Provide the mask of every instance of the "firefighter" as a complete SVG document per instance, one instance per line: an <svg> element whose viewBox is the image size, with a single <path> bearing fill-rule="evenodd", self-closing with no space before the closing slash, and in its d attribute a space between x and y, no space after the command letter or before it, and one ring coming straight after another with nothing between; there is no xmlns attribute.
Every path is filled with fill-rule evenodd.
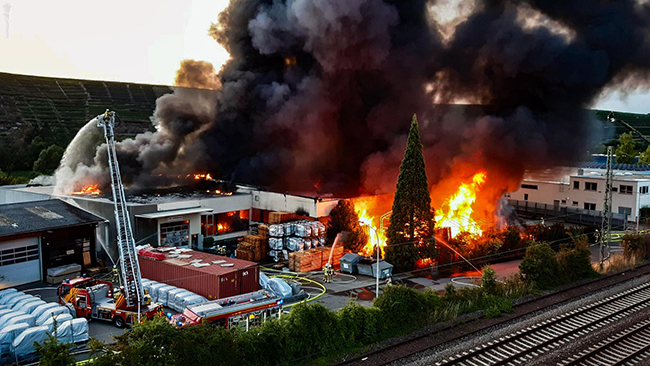
<svg viewBox="0 0 650 366"><path fill-rule="evenodd" d="M117 268L113 268L112 273L113 276L112 281L113 283L118 284L119 282L119 270Z"/></svg>
<svg viewBox="0 0 650 366"><path fill-rule="evenodd" d="M387 275L386 286L391 286L392 284L392 276L390 273Z"/></svg>
<svg viewBox="0 0 650 366"><path fill-rule="evenodd" d="M328 263L326 266L328 267L328 283L332 283L333 281L334 270L333 269L331 265L331 264Z"/></svg>
<svg viewBox="0 0 650 366"><path fill-rule="evenodd" d="M328 283L328 277L329 271L328 264L326 264L323 268L323 281L324 283Z"/></svg>

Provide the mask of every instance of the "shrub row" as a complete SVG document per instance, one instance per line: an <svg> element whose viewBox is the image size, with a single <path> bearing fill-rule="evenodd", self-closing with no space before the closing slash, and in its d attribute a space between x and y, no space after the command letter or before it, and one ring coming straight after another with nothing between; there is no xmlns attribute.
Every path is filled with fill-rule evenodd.
<svg viewBox="0 0 650 366"><path fill-rule="evenodd" d="M247 332L227 330L209 325L200 325L181 330L173 328L161 319L134 326L130 332L116 338L118 344L108 347L94 340L90 345L95 351L93 365L194 365L201 364L224 365L283 365L302 364L358 348L393 336L407 333L426 325L450 319L464 313L486 310L486 316L497 316L502 312L512 312L512 303L507 294L520 294L514 288L525 289L527 285L514 277L505 283L496 283L491 293L482 288L476 287L453 290L449 289L444 296L429 290L422 292L403 286L388 286L369 309L353 301L338 311L332 311L317 303L297 305L290 314L270 321Z"/></svg>

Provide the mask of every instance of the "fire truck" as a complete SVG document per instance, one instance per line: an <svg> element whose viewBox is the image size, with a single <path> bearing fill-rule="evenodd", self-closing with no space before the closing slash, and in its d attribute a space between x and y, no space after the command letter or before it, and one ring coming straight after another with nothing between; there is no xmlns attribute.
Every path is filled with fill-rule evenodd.
<svg viewBox="0 0 650 366"><path fill-rule="evenodd" d="M247 331L252 327L259 326L267 320L274 318L280 318L282 309L283 299L271 294L264 290L260 290L255 292L212 301L200 304L188 306L183 313L175 315L167 314L170 323L175 327L182 328L203 323L213 324L227 329L238 328Z"/></svg>
<svg viewBox="0 0 650 366"><path fill-rule="evenodd" d="M115 113L107 110L104 114L97 116L97 126L103 128L105 137L111 181L115 220L117 232L117 244L119 255L119 273L120 291L114 291L113 283L106 281L96 280L84 276L70 280L65 280L58 288L59 302L74 310L77 316L112 321L116 326L121 327L152 317L157 313L162 313L162 304L152 303L150 297L146 295L142 285L142 281L132 229L115 149L114 129L115 119Z"/></svg>

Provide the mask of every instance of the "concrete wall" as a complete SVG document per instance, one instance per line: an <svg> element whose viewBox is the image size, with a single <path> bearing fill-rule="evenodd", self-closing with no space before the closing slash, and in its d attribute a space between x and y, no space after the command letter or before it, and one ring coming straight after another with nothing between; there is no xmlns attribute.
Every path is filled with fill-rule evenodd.
<svg viewBox="0 0 650 366"><path fill-rule="evenodd" d="M25 186L0 186L0 204L5 204L27 202L52 199L53 198L50 194L19 190Z"/></svg>

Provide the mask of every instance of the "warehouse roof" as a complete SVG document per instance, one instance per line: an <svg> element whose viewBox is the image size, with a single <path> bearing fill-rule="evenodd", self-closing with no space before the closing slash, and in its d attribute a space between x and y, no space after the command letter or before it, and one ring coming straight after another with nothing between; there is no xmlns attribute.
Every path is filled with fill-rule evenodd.
<svg viewBox="0 0 650 366"><path fill-rule="evenodd" d="M104 219L81 209L66 203L58 199L37 201L0 205L0 237L4 237L22 234L45 231L59 228L104 222Z"/></svg>
<svg viewBox="0 0 650 366"><path fill-rule="evenodd" d="M173 216L194 214L207 212L211 212L214 210L209 208L194 207L194 208L181 209L164 211L159 211L151 213L141 214L135 216L140 218L155 219L168 217Z"/></svg>
<svg viewBox="0 0 650 366"><path fill-rule="evenodd" d="M167 254L164 262L180 266L199 272L219 275L229 273L235 270L258 266L257 263L239 259L221 256L203 252L186 249L181 249L182 253L179 255L170 254L174 251L166 250L172 248L166 247L147 249L153 252L162 252ZM155 259L147 258L156 261Z"/></svg>

